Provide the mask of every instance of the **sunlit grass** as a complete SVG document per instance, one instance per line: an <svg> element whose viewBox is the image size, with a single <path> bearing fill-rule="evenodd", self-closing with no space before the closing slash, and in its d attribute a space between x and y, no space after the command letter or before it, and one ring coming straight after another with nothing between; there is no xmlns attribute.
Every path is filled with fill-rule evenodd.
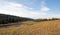
<svg viewBox="0 0 60 35"><path fill-rule="evenodd" d="M17 26L13 26L6 28L0 28L0 35L60 35L60 20L54 20L56 21L51 21L39 22L30 22L26 21L28 22L23 22L23 25L16 27Z"/></svg>

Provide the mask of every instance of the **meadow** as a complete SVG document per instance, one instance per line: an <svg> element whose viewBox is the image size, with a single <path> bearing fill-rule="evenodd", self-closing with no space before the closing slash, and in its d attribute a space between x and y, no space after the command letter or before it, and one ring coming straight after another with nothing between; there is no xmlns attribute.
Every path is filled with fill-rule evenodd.
<svg viewBox="0 0 60 35"><path fill-rule="evenodd" d="M44 21L40 22L28 21L22 22L22 24L20 25L13 25L5 27L0 27L0 35L60 35L60 20L52 20L50 21L46 21L42 22Z"/></svg>

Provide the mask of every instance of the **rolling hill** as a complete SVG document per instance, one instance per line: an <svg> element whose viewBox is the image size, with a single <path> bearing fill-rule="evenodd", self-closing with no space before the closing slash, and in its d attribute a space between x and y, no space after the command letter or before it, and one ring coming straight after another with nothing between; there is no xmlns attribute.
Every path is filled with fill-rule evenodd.
<svg viewBox="0 0 60 35"><path fill-rule="evenodd" d="M0 14L0 25L3 24L4 26L0 26L0 35L60 35L60 19L54 18L53 19L36 19L36 20L30 18L25 18L25 17L18 17L18 16L13 16L13 15ZM6 26L4 24L10 24ZM11 23L13 23L12 25L10 25ZM33 20L33 21L32 20ZM21 24L22 23L22 24ZM10 25L10 26L9 25Z"/></svg>
<svg viewBox="0 0 60 35"><path fill-rule="evenodd" d="M0 24L5 24L17 22L27 21L28 20L29 21L34 19L22 17L10 15L4 14L0 14Z"/></svg>
<svg viewBox="0 0 60 35"><path fill-rule="evenodd" d="M39 22L35 22L31 21L21 22L24 24L20 25L17 26L15 25L7 27L0 28L0 35L60 35L60 20L52 20L54 21L49 21Z"/></svg>

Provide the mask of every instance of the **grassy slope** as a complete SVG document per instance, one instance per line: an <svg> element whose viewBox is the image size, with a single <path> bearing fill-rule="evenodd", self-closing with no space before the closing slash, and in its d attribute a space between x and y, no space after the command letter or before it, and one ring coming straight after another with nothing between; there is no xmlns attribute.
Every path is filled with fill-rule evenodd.
<svg viewBox="0 0 60 35"><path fill-rule="evenodd" d="M23 25L19 26L12 26L4 28L0 28L0 35L60 35L60 20L56 20L54 21L50 21L38 22L23 22Z"/></svg>

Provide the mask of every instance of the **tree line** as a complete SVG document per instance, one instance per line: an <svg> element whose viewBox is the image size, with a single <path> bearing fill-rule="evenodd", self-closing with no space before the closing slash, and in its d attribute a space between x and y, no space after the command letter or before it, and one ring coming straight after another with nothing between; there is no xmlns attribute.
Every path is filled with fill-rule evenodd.
<svg viewBox="0 0 60 35"><path fill-rule="evenodd" d="M45 18L46 19L37 19L33 20L36 22L45 21L57 20L60 20L60 18L53 18L49 19Z"/></svg>
<svg viewBox="0 0 60 35"><path fill-rule="evenodd" d="M0 14L0 24L5 24L18 22L29 21L34 20L30 18L21 17L10 15Z"/></svg>

